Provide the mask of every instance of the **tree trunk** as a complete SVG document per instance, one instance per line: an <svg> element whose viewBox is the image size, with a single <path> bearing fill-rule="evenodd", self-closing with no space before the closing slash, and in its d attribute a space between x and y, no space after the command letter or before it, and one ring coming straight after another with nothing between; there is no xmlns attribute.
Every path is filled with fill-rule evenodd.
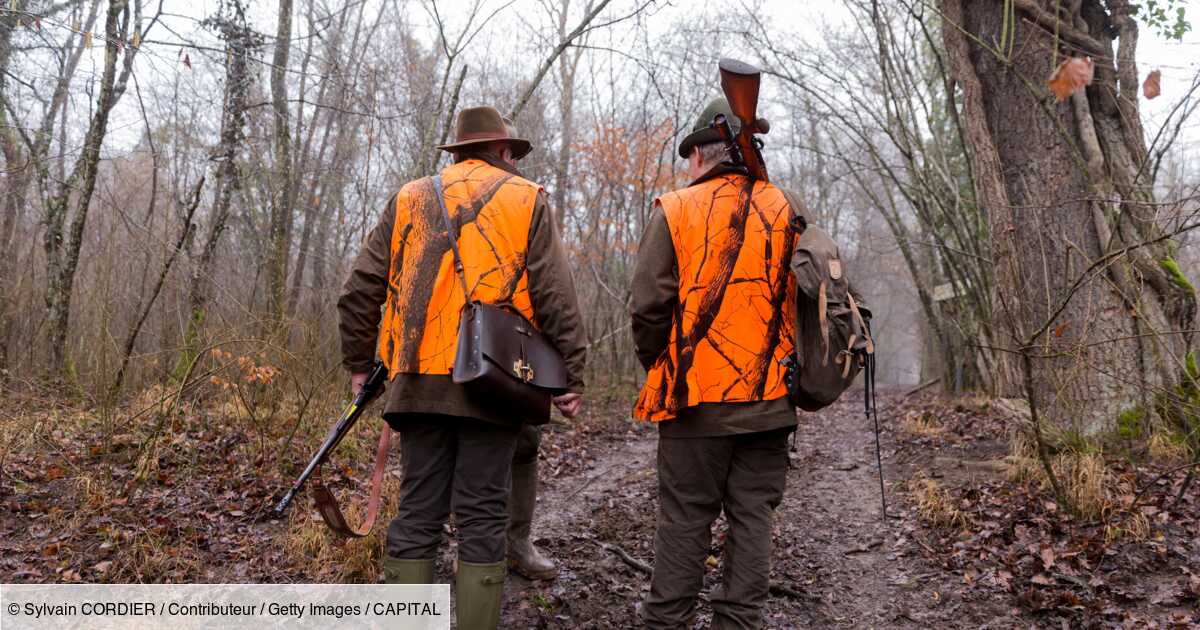
<svg viewBox="0 0 1200 630"><path fill-rule="evenodd" d="M271 75L271 91L274 119L274 154L275 170L271 189L271 202L269 248L266 264L268 310L276 325L280 328L286 317L286 283L288 268L290 244L291 187L293 161L291 155L290 115L287 100L286 74L289 58L293 1L289 0L279 0L278 23Z"/></svg>
<svg viewBox="0 0 1200 630"><path fill-rule="evenodd" d="M29 181L28 154L23 150L18 132L8 123L7 108L0 106L0 153L4 158L4 170L8 183L0 203L0 250L9 254L0 257L0 385L7 379L9 360L9 340L12 323L10 308L11 278L15 260L14 250L12 246L17 226L21 222ZM0 100L8 100L7 79L11 56L11 36L17 24L17 16L13 14L0 15ZM25 10L25 2L18 4L18 10Z"/></svg>
<svg viewBox="0 0 1200 630"><path fill-rule="evenodd" d="M191 286L188 303L190 314L184 338L183 349L175 365L172 377L179 379L188 368L199 349L200 332L206 318L208 303L211 296L217 249L228 223L234 191L241 185L237 161L244 139L245 116L250 82L248 64L250 52L258 47L259 36L247 26L243 5L235 1L229 18L221 23L221 36L226 43L226 71L220 141L213 158L216 163L214 203L211 221L199 258L192 271Z"/></svg>
<svg viewBox="0 0 1200 630"><path fill-rule="evenodd" d="M83 142L82 151L70 174L57 188L56 192L46 203L44 245L47 258L47 279L46 300L52 359L55 372L66 373L66 346L73 288L85 226L98 171L100 149L106 134L109 114L122 94L131 70L136 48L124 46L129 19L128 0L112 0L109 5L105 26L106 55L96 106ZM124 66L119 82L117 78L117 61L123 48L125 52ZM75 207L68 227L67 220L72 199Z"/></svg>
<svg viewBox="0 0 1200 630"><path fill-rule="evenodd" d="M1001 395L1028 395L1044 420L1087 434L1110 428L1121 409L1158 402L1179 382L1188 349L1196 302L1190 287L1167 272L1174 245L1154 219L1155 207L1137 101L1137 72L1134 62L1137 28L1122 0L1065 3L1049 0L942 0L947 56L964 98L964 121L978 197L988 211L996 285L995 314L998 342L1017 352L1028 374L1002 373ZM1086 90L1058 103L1046 87L1046 79L1066 55L1087 55L1095 59L1095 80ZM1117 55L1113 53L1114 34L1121 40Z"/></svg>

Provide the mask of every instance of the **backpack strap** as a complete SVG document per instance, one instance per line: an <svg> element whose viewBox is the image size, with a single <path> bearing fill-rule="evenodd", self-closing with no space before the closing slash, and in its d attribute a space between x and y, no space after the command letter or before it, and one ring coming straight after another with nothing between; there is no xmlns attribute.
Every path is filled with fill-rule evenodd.
<svg viewBox="0 0 1200 630"><path fill-rule="evenodd" d="M789 225L796 234L802 234L810 223L808 215L807 208L792 191L782 187L777 186L787 202L791 211L791 215L789 221Z"/></svg>
<svg viewBox="0 0 1200 630"><path fill-rule="evenodd" d="M818 316L823 349L822 358L822 365L828 365L830 344L829 339L829 325L827 313L828 308L827 293L827 282L823 280L819 286L818 301Z"/></svg>
<svg viewBox="0 0 1200 630"><path fill-rule="evenodd" d="M847 292L848 303L853 315L855 321L860 330L866 345L866 353L874 355L874 345L872 337L866 324L856 301L851 292Z"/></svg>

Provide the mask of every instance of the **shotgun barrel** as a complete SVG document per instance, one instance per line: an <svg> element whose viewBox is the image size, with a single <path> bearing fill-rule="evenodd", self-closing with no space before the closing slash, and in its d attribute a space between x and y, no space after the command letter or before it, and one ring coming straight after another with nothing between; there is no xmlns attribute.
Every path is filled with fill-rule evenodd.
<svg viewBox="0 0 1200 630"><path fill-rule="evenodd" d="M381 361L376 361L367 379L354 399L341 415L339 419L330 431L322 445L297 480L272 511L272 516L276 518L283 516L292 501L314 473L324 462L358 420L367 406L380 392L387 377L388 370Z"/></svg>

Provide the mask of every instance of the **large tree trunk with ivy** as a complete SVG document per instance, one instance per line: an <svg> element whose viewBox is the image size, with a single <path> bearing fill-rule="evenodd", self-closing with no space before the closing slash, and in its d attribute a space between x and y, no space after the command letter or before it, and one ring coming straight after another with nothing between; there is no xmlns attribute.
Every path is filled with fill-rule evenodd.
<svg viewBox="0 0 1200 630"><path fill-rule="evenodd" d="M995 320L1000 344L1019 354L1022 369L1002 376L1001 393L1028 397L1043 418L1061 427L1088 435L1110 428L1124 408L1154 409L1175 394L1183 376L1196 309L1195 293L1174 267L1171 234L1157 215L1138 101L1139 84L1135 58L1138 28L1125 1L1074 0L943 0L945 49L963 99L964 121L979 199L988 211L996 283ZM1095 78L1088 88L1060 102L1048 91L1046 79L1066 56L1085 56L1095 59Z"/></svg>

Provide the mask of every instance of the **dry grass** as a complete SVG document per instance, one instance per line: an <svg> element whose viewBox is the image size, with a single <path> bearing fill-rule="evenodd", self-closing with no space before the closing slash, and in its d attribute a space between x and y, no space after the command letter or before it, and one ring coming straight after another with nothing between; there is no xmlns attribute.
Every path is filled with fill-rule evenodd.
<svg viewBox="0 0 1200 630"><path fill-rule="evenodd" d="M1123 538L1131 538L1135 540L1144 540L1150 536L1150 521L1141 511L1136 511L1126 518L1108 523L1105 527L1105 539L1107 544Z"/></svg>
<svg viewBox="0 0 1200 630"><path fill-rule="evenodd" d="M398 509L399 482L393 475L387 475L384 482L379 520L370 534L362 539L344 540L331 533L314 510L304 509L299 505L292 511L287 534L281 544L287 557L321 567L328 573L327 578L333 581L348 583L377 583L384 548L387 518ZM357 526L365 516L365 501L357 497L353 500L344 493L339 496L348 522Z"/></svg>
<svg viewBox="0 0 1200 630"><path fill-rule="evenodd" d="M945 432L946 428L936 421L932 413L927 410L919 411L914 410L906 413L900 423L900 427L901 431L911 436L928 437L939 435Z"/></svg>
<svg viewBox="0 0 1200 630"><path fill-rule="evenodd" d="M965 516L957 506L953 498L937 481L930 479L922 472L918 472L908 483L908 489L918 504L918 516L926 524L935 527L952 527L961 525L965 523Z"/></svg>
<svg viewBox="0 0 1200 630"><path fill-rule="evenodd" d="M1148 451L1151 458L1158 461L1171 462L1183 461L1190 458L1191 453L1186 441L1179 439L1176 434L1163 431L1155 431L1150 437L1148 444Z"/></svg>
<svg viewBox="0 0 1200 630"><path fill-rule="evenodd" d="M1010 454L1006 459L1009 463L1008 476L1010 480L1020 483L1040 483L1045 481L1044 471L1038 459L1035 444L1026 431L1017 428L1009 434Z"/></svg>
<svg viewBox="0 0 1200 630"><path fill-rule="evenodd" d="M1113 504L1112 499L1113 479L1106 469L1102 453L1077 453L1069 451L1053 457L1052 468L1062 484L1064 492L1077 512L1085 518L1096 518L1109 511Z"/></svg>
<svg viewBox="0 0 1200 630"><path fill-rule="evenodd" d="M1086 518L1097 518L1111 511L1116 490L1116 480L1106 467L1102 449L1090 446L1086 449L1068 448L1057 452L1051 458L1051 468L1061 484L1064 494L1078 514ZM1039 458L1034 440L1028 433L1028 427L1016 428L1010 435L1010 448L1008 477L1013 481L1036 486L1043 491L1050 491L1050 483L1046 476L1046 471Z"/></svg>

